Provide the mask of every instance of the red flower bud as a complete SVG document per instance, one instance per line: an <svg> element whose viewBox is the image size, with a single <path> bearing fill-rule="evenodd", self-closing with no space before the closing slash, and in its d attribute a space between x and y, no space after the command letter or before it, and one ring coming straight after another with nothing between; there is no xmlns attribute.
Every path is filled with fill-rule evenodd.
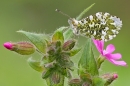
<svg viewBox="0 0 130 86"><path fill-rule="evenodd" d="M63 50L66 51L71 50L75 45L75 40L70 40L66 41L63 45Z"/></svg>
<svg viewBox="0 0 130 86"><path fill-rule="evenodd" d="M119 77L118 76L116 73L111 73L113 74L110 73L106 73L108 74L105 74L101 77L105 80L106 80L105 86L109 85L115 80Z"/></svg>
<svg viewBox="0 0 130 86"><path fill-rule="evenodd" d="M33 46L34 45L28 42L19 42L15 43L9 42L7 42L2 45L9 50L14 51L22 55L29 55L35 52L35 47Z"/></svg>

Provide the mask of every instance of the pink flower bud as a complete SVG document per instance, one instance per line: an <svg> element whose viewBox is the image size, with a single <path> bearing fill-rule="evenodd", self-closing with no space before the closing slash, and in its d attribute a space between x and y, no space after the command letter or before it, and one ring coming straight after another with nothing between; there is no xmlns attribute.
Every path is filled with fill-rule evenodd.
<svg viewBox="0 0 130 86"><path fill-rule="evenodd" d="M115 80L119 77L118 76L116 73L108 73L106 74L105 74L101 77L105 80L106 80L105 86L109 85Z"/></svg>
<svg viewBox="0 0 130 86"><path fill-rule="evenodd" d="M14 51L22 55L29 55L35 52L35 47L33 46L34 45L28 42L19 42L15 43L7 42L3 44L4 47L12 51Z"/></svg>
<svg viewBox="0 0 130 86"><path fill-rule="evenodd" d="M119 78L118 77L118 75L117 74L113 74L113 79Z"/></svg>
<svg viewBox="0 0 130 86"><path fill-rule="evenodd" d="M64 51L68 51L72 49L75 45L75 42L77 41L73 40L70 40L66 41L63 45L63 49Z"/></svg>
<svg viewBox="0 0 130 86"><path fill-rule="evenodd" d="M2 45L7 49L12 50L13 46L14 45L10 42L7 42Z"/></svg>

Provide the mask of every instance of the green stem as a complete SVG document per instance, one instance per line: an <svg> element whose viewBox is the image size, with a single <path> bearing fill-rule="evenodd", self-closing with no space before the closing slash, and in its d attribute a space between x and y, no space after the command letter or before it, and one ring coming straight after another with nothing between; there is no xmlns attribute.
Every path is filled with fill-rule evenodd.
<svg viewBox="0 0 130 86"><path fill-rule="evenodd" d="M94 2L93 4L88 7L82 12L81 12L77 18L75 19L80 20L83 16L83 15L89 11L95 4Z"/></svg>

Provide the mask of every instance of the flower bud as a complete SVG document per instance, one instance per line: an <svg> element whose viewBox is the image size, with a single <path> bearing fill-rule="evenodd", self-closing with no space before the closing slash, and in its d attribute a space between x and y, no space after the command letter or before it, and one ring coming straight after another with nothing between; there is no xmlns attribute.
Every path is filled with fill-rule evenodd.
<svg viewBox="0 0 130 86"><path fill-rule="evenodd" d="M90 84L86 82L85 82L81 85L84 86L90 86Z"/></svg>
<svg viewBox="0 0 130 86"><path fill-rule="evenodd" d="M49 47L48 48L47 53L51 55L55 54L56 50L55 47L51 46Z"/></svg>
<svg viewBox="0 0 130 86"><path fill-rule="evenodd" d="M69 81L69 85L72 86L80 86L81 84L81 80L79 79L73 79Z"/></svg>
<svg viewBox="0 0 130 86"><path fill-rule="evenodd" d="M62 47L64 51L68 51L72 49L75 45L75 40L70 40L66 41L63 45L63 47Z"/></svg>
<svg viewBox="0 0 130 86"><path fill-rule="evenodd" d="M115 80L119 77L118 76L116 73L111 74L109 73L107 74L105 74L101 77L104 77L102 78L106 80L105 86L109 85Z"/></svg>
<svg viewBox="0 0 130 86"><path fill-rule="evenodd" d="M118 75L117 74L113 74L113 79L119 78L118 77Z"/></svg>
<svg viewBox="0 0 130 86"><path fill-rule="evenodd" d="M61 78L62 80L63 75L62 75L57 72L53 72L52 76L51 77L52 83L56 84L56 86L59 82L60 83Z"/></svg>
<svg viewBox="0 0 130 86"><path fill-rule="evenodd" d="M2 45L9 50L14 51L22 55L29 55L35 52L35 48L31 43L27 42L19 42L15 43L9 42L7 42Z"/></svg>

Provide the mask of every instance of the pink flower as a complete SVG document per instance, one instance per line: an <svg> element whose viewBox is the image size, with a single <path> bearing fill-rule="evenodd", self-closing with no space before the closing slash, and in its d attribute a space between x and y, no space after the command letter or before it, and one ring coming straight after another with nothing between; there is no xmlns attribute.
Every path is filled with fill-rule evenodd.
<svg viewBox="0 0 130 86"><path fill-rule="evenodd" d="M107 59L107 60L116 65L125 66L127 66L127 63L124 61L119 61L122 57L123 56L119 53L112 54L112 51L113 53L115 49L114 45L110 44L106 47L106 50L103 50L104 46L104 41L96 40L93 39L93 41L97 49L101 55Z"/></svg>

